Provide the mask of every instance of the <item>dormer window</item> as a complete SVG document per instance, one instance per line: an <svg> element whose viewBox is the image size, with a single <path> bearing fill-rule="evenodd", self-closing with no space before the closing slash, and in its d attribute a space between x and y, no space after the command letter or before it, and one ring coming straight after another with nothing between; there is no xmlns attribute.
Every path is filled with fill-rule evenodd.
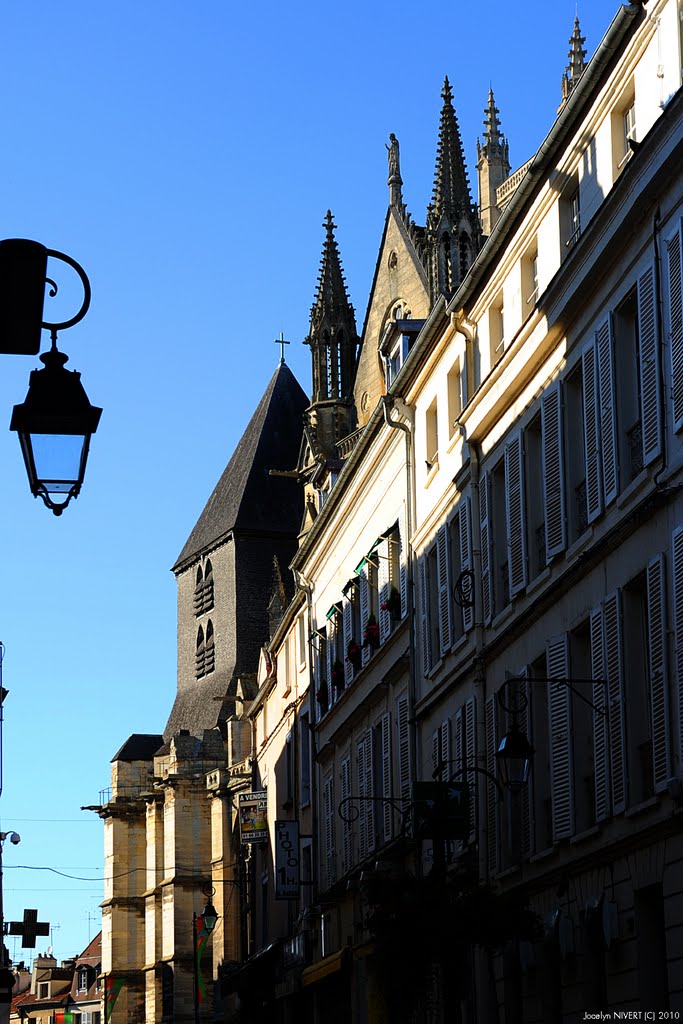
<svg viewBox="0 0 683 1024"><path fill-rule="evenodd" d="M77 974L77 992L84 993L88 991L89 985L89 972L87 967L79 967Z"/></svg>

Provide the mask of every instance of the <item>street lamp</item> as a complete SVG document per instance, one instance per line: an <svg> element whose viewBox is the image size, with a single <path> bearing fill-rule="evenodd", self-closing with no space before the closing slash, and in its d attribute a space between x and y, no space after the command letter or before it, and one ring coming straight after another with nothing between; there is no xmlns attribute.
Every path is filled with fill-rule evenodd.
<svg viewBox="0 0 683 1024"><path fill-rule="evenodd" d="M211 901L212 889L211 894L207 894L207 901L201 915L193 914L193 955L194 971L193 975L194 983L194 1016L195 1024L199 1022L199 1004L203 997L203 986L201 972L201 957L210 935L213 931L219 916Z"/></svg>
<svg viewBox="0 0 683 1024"><path fill-rule="evenodd" d="M97 428L102 410L90 404L77 372L64 369L69 357L57 350L57 332L75 325L84 317L89 307L91 294L90 283L82 267L70 257L31 240L10 239L0 242L0 352L34 354L39 350L41 329L45 327L51 330L52 348L40 357L45 368L31 372L28 393L23 404L14 406L10 429L18 433L31 491L35 497L39 496L55 515L60 515L73 496L77 498L83 482L91 437ZM72 267L79 276L84 292L83 302L77 313L68 320L56 323L43 321L44 285L50 284L50 296L56 295L59 287L46 275L47 257L56 258Z"/></svg>

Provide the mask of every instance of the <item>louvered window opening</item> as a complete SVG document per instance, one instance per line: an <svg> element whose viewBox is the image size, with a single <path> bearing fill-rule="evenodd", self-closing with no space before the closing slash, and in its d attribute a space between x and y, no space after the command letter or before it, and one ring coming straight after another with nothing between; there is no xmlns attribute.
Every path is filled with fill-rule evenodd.
<svg viewBox="0 0 683 1024"><path fill-rule="evenodd" d="M213 578L211 577L197 584L194 594L194 604L195 616L199 616L211 610L214 606L214 587Z"/></svg>

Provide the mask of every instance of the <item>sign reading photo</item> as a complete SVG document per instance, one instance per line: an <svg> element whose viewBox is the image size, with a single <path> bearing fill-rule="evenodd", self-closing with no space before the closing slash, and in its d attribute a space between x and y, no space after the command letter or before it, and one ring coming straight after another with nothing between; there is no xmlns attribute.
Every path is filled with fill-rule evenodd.
<svg viewBox="0 0 683 1024"><path fill-rule="evenodd" d="M264 843L268 842L267 807L267 791L263 790L250 793L240 793L238 803L241 843L251 843L255 842Z"/></svg>
<svg viewBox="0 0 683 1024"><path fill-rule="evenodd" d="M276 820L275 825L275 899L291 899L298 898L300 894L299 843L299 825L298 820Z"/></svg>

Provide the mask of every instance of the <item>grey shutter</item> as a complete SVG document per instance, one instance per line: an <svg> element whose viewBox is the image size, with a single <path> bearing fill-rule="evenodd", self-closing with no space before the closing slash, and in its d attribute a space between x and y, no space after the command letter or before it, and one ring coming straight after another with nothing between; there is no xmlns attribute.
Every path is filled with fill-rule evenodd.
<svg viewBox="0 0 683 1024"><path fill-rule="evenodd" d="M418 566L418 571L420 598L420 637L422 652L422 662L423 674L426 678L431 666L428 596L427 565L426 552L419 557Z"/></svg>
<svg viewBox="0 0 683 1024"><path fill-rule="evenodd" d="M604 599L603 608L604 648L605 665L608 683L609 709L609 742L612 785L612 807L615 814L625 810L627 795L627 780L626 763L624 698L623 689L623 663L620 592L618 591Z"/></svg>
<svg viewBox="0 0 683 1024"><path fill-rule="evenodd" d="M678 711L679 741L679 749L683 750L683 527L679 527L673 534L672 543L672 580L675 658Z"/></svg>
<svg viewBox="0 0 683 1024"><path fill-rule="evenodd" d="M596 330L596 346L598 365L598 379L600 415L600 433L602 460L602 471L604 503L606 508L616 497L619 489L615 388L613 339L611 314Z"/></svg>
<svg viewBox="0 0 683 1024"><path fill-rule="evenodd" d="M365 734L359 741L357 745L357 770L360 811L358 819L359 851L359 857L361 861L367 857L371 847L370 832L370 817L368 809L372 804L372 800L366 799L372 795L370 734Z"/></svg>
<svg viewBox="0 0 683 1024"><path fill-rule="evenodd" d="M481 566L482 610L485 625L490 624L492 617L492 599L493 595L492 586L491 559L491 531L489 515L489 472L484 472L481 477L479 491Z"/></svg>
<svg viewBox="0 0 683 1024"><path fill-rule="evenodd" d="M331 706L334 698L334 692L332 684L332 672L335 659L336 642L335 631L335 621L337 617L335 612L330 618L327 623L326 642L326 669L327 673L326 680L326 687L328 698L328 706Z"/></svg>
<svg viewBox="0 0 683 1024"><path fill-rule="evenodd" d="M668 292L668 331L670 351L673 400L674 429L678 431L683 425L683 227L679 227L674 236L667 241L667 277L666 281Z"/></svg>
<svg viewBox="0 0 683 1024"><path fill-rule="evenodd" d="M385 712L382 716L379 723L380 745L379 755L381 774L382 796L384 800L381 806L382 820L382 840L386 843L392 838L392 807L389 801L392 795L391 744L390 712Z"/></svg>
<svg viewBox="0 0 683 1024"><path fill-rule="evenodd" d="M505 479L508 567L510 591L512 597L526 586L527 576L526 542L524 492L523 455L521 432L505 443Z"/></svg>
<svg viewBox="0 0 683 1024"><path fill-rule="evenodd" d="M378 583L379 628L380 644L385 643L391 632L391 614L388 604L390 596L390 575L389 571L390 559L389 540L385 539L378 545L377 553L379 560L377 579Z"/></svg>
<svg viewBox="0 0 683 1024"><path fill-rule="evenodd" d="M324 848L325 854L324 875L328 887L336 880L335 840L334 801L334 781L331 773L325 777L323 788L323 812L324 834Z"/></svg>
<svg viewBox="0 0 683 1024"><path fill-rule="evenodd" d="M477 732L476 709L476 697L470 697L464 705L464 716L463 720L464 730L463 757L467 766L472 767L477 765ZM469 787L470 805L469 809L470 827L471 832L476 831L477 811L477 796L479 780L477 772L471 771L465 774Z"/></svg>
<svg viewBox="0 0 683 1024"><path fill-rule="evenodd" d="M582 373L586 482L587 514L588 524L592 523L602 513L602 480L600 458L599 406L596 346L593 342L582 354Z"/></svg>
<svg viewBox="0 0 683 1024"><path fill-rule="evenodd" d="M607 717L609 704L606 686L596 682L593 686L593 702L595 709L593 717L595 795L595 815L597 823L606 819L610 814L608 728ZM602 607L593 609L590 617L591 675L594 680L606 680L603 634L603 616Z"/></svg>
<svg viewBox="0 0 683 1024"><path fill-rule="evenodd" d="M358 577L360 589L360 611L361 637L357 638L359 643L363 643L363 638L369 616L370 607L369 600L369 592L368 569L367 564L362 567ZM373 650L370 644L362 646L362 665L368 664L372 656ZM376 551L372 557L377 558Z"/></svg>
<svg viewBox="0 0 683 1024"><path fill-rule="evenodd" d="M543 396L541 406L543 463L542 467L546 554L548 562L566 548L566 524L564 504L564 494L565 488L564 473L562 415L562 409L560 385L558 380Z"/></svg>
<svg viewBox="0 0 683 1024"><path fill-rule="evenodd" d="M499 871L498 840L498 789L490 777L486 782L487 792L487 806L486 839L489 876L495 875ZM497 748L498 716L498 705L495 697L489 697L485 705L486 766L489 776L497 777L497 768L495 756Z"/></svg>
<svg viewBox="0 0 683 1024"><path fill-rule="evenodd" d="M550 732L550 754L553 840L571 837L574 832L574 804L573 785L571 691L566 684L548 683L548 709ZM548 639L546 652L549 678L569 679L569 654L567 633Z"/></svg>
<svg viewBox="0 0 683 1024"><path fill-rule="evenodd" d="M440 656L443 657L451 648L451 608L450 575L447 535L447 527L444 525L438 529L436 541L438 598L438 610L439 642Z"/></svg>
<svg viewBox="0 0 683 1024"><path fill-rule="evenodd" d="M343 825L342 862L342 873L349 871L353 865L353 826L350 813L350 806L346 802L345 807ZM348 800L351 796L351 761L350 756L346 756L341 762L340 767L341 791L341 801Z"/></svg>
<svg viewBox="0 0 683 1024"><path fill-rule="evenodd" d="M637 288L638 322L642 424L643 465L647 466L661 453L662 433L662 418L659 389L660 376L656 302L654 284L654 268L650 266L638 279Z"/></svg>
<svg viewBox="0 0 683 1024"><path fill-rule="evenodd" d="M669 699L667 683L667 645L665 589L665 563L663 555L659 555L647 565L648 657L651 718L651 735L653 762L653 779L656 792L665 791L671 772L671 761L669 715Z"/></svg>
<svg viewBox="0 0 683 1024"><path fill-rule="evenodd" d="M353 681L354 675L354 668L352 663L348 657L348 650L351 640L354 639L358 643L360 638L353 638L353 611L351 602L348 598L344 598L343 603L343 654L344 674L345 684L348 685Z"/></svg>
<svg viewBox="0 0 683 1024"><path fill-rule="evenodd" d="M460 564L461 571L467 570L472 571L471 517L471 500L469 495L460 500L458 518L459 516ZM466 633L474 626L474 607L470 605L463 607L463 626ZM471 592L473 599L475 590L473 585Z"/></svg>
<svg viewBox="0 0 683 1024"><path fill-rule="evenodd" d="M399 589L401 600L401 618L404 618L408 613L408 567L407 563L408 555L408 543L406 513L405 506L401 505L398 522L399 528L400 553L399 560Z"/></svg>
<svg viewBox="0 0 683 1024"><path fill-rule="evenodd" d="M398 773L399 795L402 801L406 801L402 806L405 811L410 795L410 760L409 711L408 696L405 692L397 698L396 707L398 766Z"/></svg>

